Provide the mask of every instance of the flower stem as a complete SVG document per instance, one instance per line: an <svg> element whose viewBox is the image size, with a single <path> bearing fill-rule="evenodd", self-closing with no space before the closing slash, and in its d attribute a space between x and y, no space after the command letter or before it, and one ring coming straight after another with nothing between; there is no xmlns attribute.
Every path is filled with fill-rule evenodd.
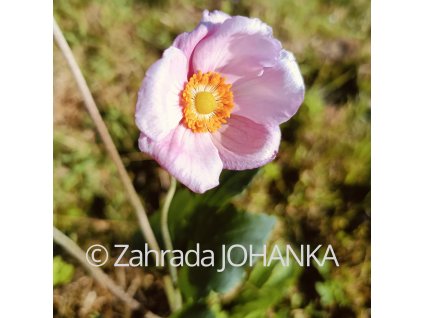
<svg viewBox="0 0 423 318"><path fill-rule="evenodd" d="M180 292L178 286L178 280L176 268L171 265L170 261L173 257L173 246L168 225L168 219L169 209L170 205L175 193L176 189L177 182L175 178L171 175L171 183L164 202L161 212L161 230L165 247L165 249L170 252L165 255L167 256L169 273L172 279L171 284L173 285L174 293L174 302L171 306L173 311L181 308L182 300Z"/></svg>

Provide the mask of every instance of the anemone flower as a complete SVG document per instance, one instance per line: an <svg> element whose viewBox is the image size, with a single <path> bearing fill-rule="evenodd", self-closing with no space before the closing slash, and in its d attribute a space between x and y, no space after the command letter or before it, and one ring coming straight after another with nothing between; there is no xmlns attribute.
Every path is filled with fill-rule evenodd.
<svg viewBox="0 0 423 318"><path fill-rule="evenodd" d="M296 113L304 98L304 83L293 54L282 48L282 43L273 37L271 28L260 20L239 16L231 16L219 11L209 12L204 10L202 20L192 32L180 34L169 48L164 51L163 56L148 69L139 92L135 116L137 125L141 132L139 139L140 150L152 156L158 163L183 184L195 192L202 193L218 185L221 169L240 170L257 168L273 160L278 152L281 139L280 124L288 120Z"/></svg>

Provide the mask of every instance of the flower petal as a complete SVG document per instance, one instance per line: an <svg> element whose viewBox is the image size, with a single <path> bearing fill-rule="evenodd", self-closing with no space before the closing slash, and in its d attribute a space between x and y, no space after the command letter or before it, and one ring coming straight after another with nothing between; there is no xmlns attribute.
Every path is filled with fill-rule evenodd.
<svg viewBox="0 0 423 318"><path fill-rule="evenodd" d="M180 94L187 79L188 65L186 57L180 49L173 47L169 47L163 54L162 58L153 64L147 72L140 90L138 94L138 98L135 117L138 128L149 137L154 140L158 140L165 137L169 132L177 126L182 117L182 110L180 106Z"/></svg>
<svg viewBox="0 0 423 318"><path fill-rule="evenodd" d="M278 152L281 139L281 134L279 126L265 126L254 122L244 117L232 115L228 121L227 125L223 126L219 131L212 134L213 142L217 148L220 156L223 162L224 169L237 170L253 169L261 166L273 160Z"/></svg>
<svg viewBox="0 0 423 318"><path fill-rule="evenodd" d="M192 32L185 32L177 36L172 45L178 48L184 52L189 62L193 51L195 47L207 34L209 30L206 25L200 23Z"/></svg>
<svg viewBox="0 0 423 318"><path fill-rule="evenodd" d="M219 183L219 178L223 165L217 150L212 141L209 133L194 133L182 125L178 125L176 129L168 134L163 140L155 141L141 133L139 140L139 148L144 152L149 154L164 168L177 179L193 191L198 193L202 193L218 185Z"/></svg>
<svg viewBox="0 0 423 318"><path fill-rule="evenodd" d="M225 13L217 10L210 12L206 9L203 13L202 19L195 29L191 32L185 32L177 36L172 45L178 48L184 52L189 62L191 59L192 53L198 43L210 33L217 29L215 28L231 17ZM191 62L190 64L189 77L195 72L192 68Z"/></svg>
<svg viewBox="0 0 423 318"><path fill-rule="evenodd" d="M251 19L244 17L237 16L226 20L216 28L216 31L200 42L194 50L192 60L192 66L195 72L199 70L203 72L214 71L221 73L231 82L241 77L261 74L264 67L271 67L277 63L282 46L280 42L272 37L272 29L258 19Z"/></svg>
<svg viewBox="0 0 423 318"><path fill-rule="evenodd" d="M235 114L246 117L258 123L266 125L278 125L286 121L296 113L304 98L304 83L298 66L292 54L287 51L283 51L281 59L277 66L270 68L265 68L262 76L252 76L239 79L232 86L234 97L235 106L233 112Z"/></svg>

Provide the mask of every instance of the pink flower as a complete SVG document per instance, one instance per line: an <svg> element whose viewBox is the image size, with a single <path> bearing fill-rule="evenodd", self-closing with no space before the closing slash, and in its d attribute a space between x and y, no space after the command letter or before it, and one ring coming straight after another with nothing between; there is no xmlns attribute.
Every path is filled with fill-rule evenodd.
<svg viewBox="0 0 423 318"><path fill-rule="evenodd" d="M159 164L194 192L202 193L218 185L221 169L240 170L256 168L273 160L278 152L281 136L279 125L289 119L296 113L304 98L304 83L297 64L292 54L282 48L281 43L272 36L272 29L261 21L240 16L232 17L222 12L216 11L212 12L204 11L201 22L192 32L179 35L171 47L164 51L162 58L152 65L146 75L138 95L136 110L136 123L141 132L139 140L140 149L155 158Z"/></svg>

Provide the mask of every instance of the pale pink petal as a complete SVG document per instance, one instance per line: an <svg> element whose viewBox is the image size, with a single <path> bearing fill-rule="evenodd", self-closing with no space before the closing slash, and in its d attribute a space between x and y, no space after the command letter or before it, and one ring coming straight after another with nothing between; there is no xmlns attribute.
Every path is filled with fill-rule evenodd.
<svg viewBox="0 0 423 318"><path fill-rule="evenodd" d="M235 114L246 117L258 123L269 125L278 125L286 121L296 113L304 98L304 83L298 66L292 54L286 51L283 51L281 59L277 66L270 68L265 68L262 76L253 76L242 78L233 83L233 90L235 106L233 112Z"/></svg>
<svg viewBox="0 0 423 318"><path fill-rule="evenodd" d="M149 137L154 140L158 140L165 137L169 132L177 126L182 117L182 111L180 105L180 93L187 79L188 65L186 57L182 51L174 47L169 47L163 54L162 58L153 64L147 72L140 90L138 94L138 98L135 117L138 128Z"/></svg>
<svg viewBox="0 0 423 318"><path fill-rule="evenodd" d="M192 32L185 32L177 36L172 45L178 48L184 52L189 62L193 51L195 47L207 34L209 29L206 25L200 23Z"/></svg>
<svg viewBox="0 0 423 318"><path fill-rule="evenodd" d="M281 139L281 134L279 126L267 126L256 123L244 117L233 115L228 120L228 124L223 126L220 130L212 134L213 142L217 148L220 156L223 162L224 169L237 170L253 169L261 166L273 160L278 152L279 146Z"/></svg>
<svg viewBox="0 0 423 318"><path fill-rule="evenodd" d="M177 36L172 45L178 48L184 52L189 62L191 59L192 53L198 43L210 33L214 31L217 26L218 26L226 20L230 18L230 16L220 11L214 11L210 12L206 9L203 13L202 19L195 29L191 32L185 32ZM189 71L189 76L191 76L195 71L191 67Z"/></svg>
<svg viewBox="0 0 423 318"><path fill-rule="evenodd" d="M192 60L192 67L195 72L199 70L203 72L214 71L221 73L231 82L241 77L248 76L258 75L262 73L264 67L270 67L274 65L278 62L280 52L282 48L281 43L272 37L272 32L271 28L259 20L237 16L226 20L216 28L215 32L208 36L197 45L193 53Z"/></svg>
<svg viewBox="0 0 423 318"><path fill-rule="evenodd" d="M177 128L162 140L158 141L154 141L141 133L139 140L139 144L140 150L149 154L164 168L177 179L193 191L198 193L202 193L218 185L219 183L219 178L223 165L216 148L211 139L211 135L207 133L194 133L182 125L178 125Z"/></svg>

